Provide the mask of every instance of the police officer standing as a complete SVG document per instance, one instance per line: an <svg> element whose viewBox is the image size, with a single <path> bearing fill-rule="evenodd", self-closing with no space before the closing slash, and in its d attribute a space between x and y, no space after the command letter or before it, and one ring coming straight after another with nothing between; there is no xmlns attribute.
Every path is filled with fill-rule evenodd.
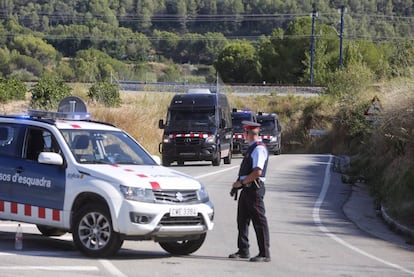
<svg viewBox="0 0 414 277"><path fill-rule="evenodd" d="M269 241L269 233L267 219L265 215L264 197L265 191L264 181L268 162L268 152L266 146L259 141L259 130L260 124L249 121L243 121L246 137L249 146L246 152L240 167L239 174L237 181L232 184L232 193L234 194L236 190L241 189L240 196L238 202L237 218L238 234L238 252L229 255L229 258L235 259L244 258L249 258L251 262L270 262ZM259 249L259 253L257 256L250 258L249 248L248 234L250 221L252 221L256 235Z"/></svg>

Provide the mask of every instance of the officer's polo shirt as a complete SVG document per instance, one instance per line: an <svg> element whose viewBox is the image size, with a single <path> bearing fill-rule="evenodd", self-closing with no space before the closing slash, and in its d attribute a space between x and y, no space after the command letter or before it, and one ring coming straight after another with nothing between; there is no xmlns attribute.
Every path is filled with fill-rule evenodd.
<svg viewBox="0 0 414 277"><path fill-rule="evenodd" d="M261 144L257 145L251 154L253 168L259 168L262 170L264 169L265 163L267 159L268 154L267 149L264 145L259 145ZM256 144L258 142L256 141L249 143L249 148L252 144ZM247 177L246 175L244 176L240 176L240 179L243 180ZM260 180L264 182L266 178L264 177L260 177Z"/></svg>

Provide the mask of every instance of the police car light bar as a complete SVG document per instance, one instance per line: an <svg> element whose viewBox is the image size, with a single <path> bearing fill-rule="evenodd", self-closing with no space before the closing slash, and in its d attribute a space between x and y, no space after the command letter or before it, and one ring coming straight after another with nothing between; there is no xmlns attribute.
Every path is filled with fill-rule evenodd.
<svg viewBox="0 0 414 277"><path fill-rule="evenodd" d="M59 103L57 112L53 112L41 110L32 110L34 109L28 111L30 117L35 118L57 119L66 120L89 120L91 117L87 111L85 103L79 97L73 96L68 96Z"/></svg>
<svg viewBox="0 0 414 277"><path fill-rule="evenodd" d="M86 112L54 112L39 110L28 110L29 117L36 118L59 119L70 120L88 120L91 118L90 113Z"/></svg>

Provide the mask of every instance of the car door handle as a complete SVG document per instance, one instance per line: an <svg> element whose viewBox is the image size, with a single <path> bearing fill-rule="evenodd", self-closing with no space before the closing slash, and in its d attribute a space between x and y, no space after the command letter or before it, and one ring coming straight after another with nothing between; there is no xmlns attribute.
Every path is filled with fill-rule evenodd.
<svg viewBox="0 0 414 277"><path fill-rule="evenodd" d="M22 173L24 171L23 167L20 166L16 168L16 172L18 173Z"/></svg>

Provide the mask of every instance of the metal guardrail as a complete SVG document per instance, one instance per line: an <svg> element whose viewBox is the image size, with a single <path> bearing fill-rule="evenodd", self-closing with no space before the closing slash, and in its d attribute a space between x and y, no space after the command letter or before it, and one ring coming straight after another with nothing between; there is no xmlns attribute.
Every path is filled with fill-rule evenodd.
<svg viewBox="0 0 414 277"><path fill-rule="evenodd" d="M291 86L261 85L227 85L205 84L162 82L145 82L123 81L118 81L120 90L127 91L143 91L166 92L171 92L178 93L187 91L190 88L208 88L214 92L219 88L223 92L236 94L270 95L286 95L290 94L297 95L317 95L325 93L325 87Z"/></svg>

